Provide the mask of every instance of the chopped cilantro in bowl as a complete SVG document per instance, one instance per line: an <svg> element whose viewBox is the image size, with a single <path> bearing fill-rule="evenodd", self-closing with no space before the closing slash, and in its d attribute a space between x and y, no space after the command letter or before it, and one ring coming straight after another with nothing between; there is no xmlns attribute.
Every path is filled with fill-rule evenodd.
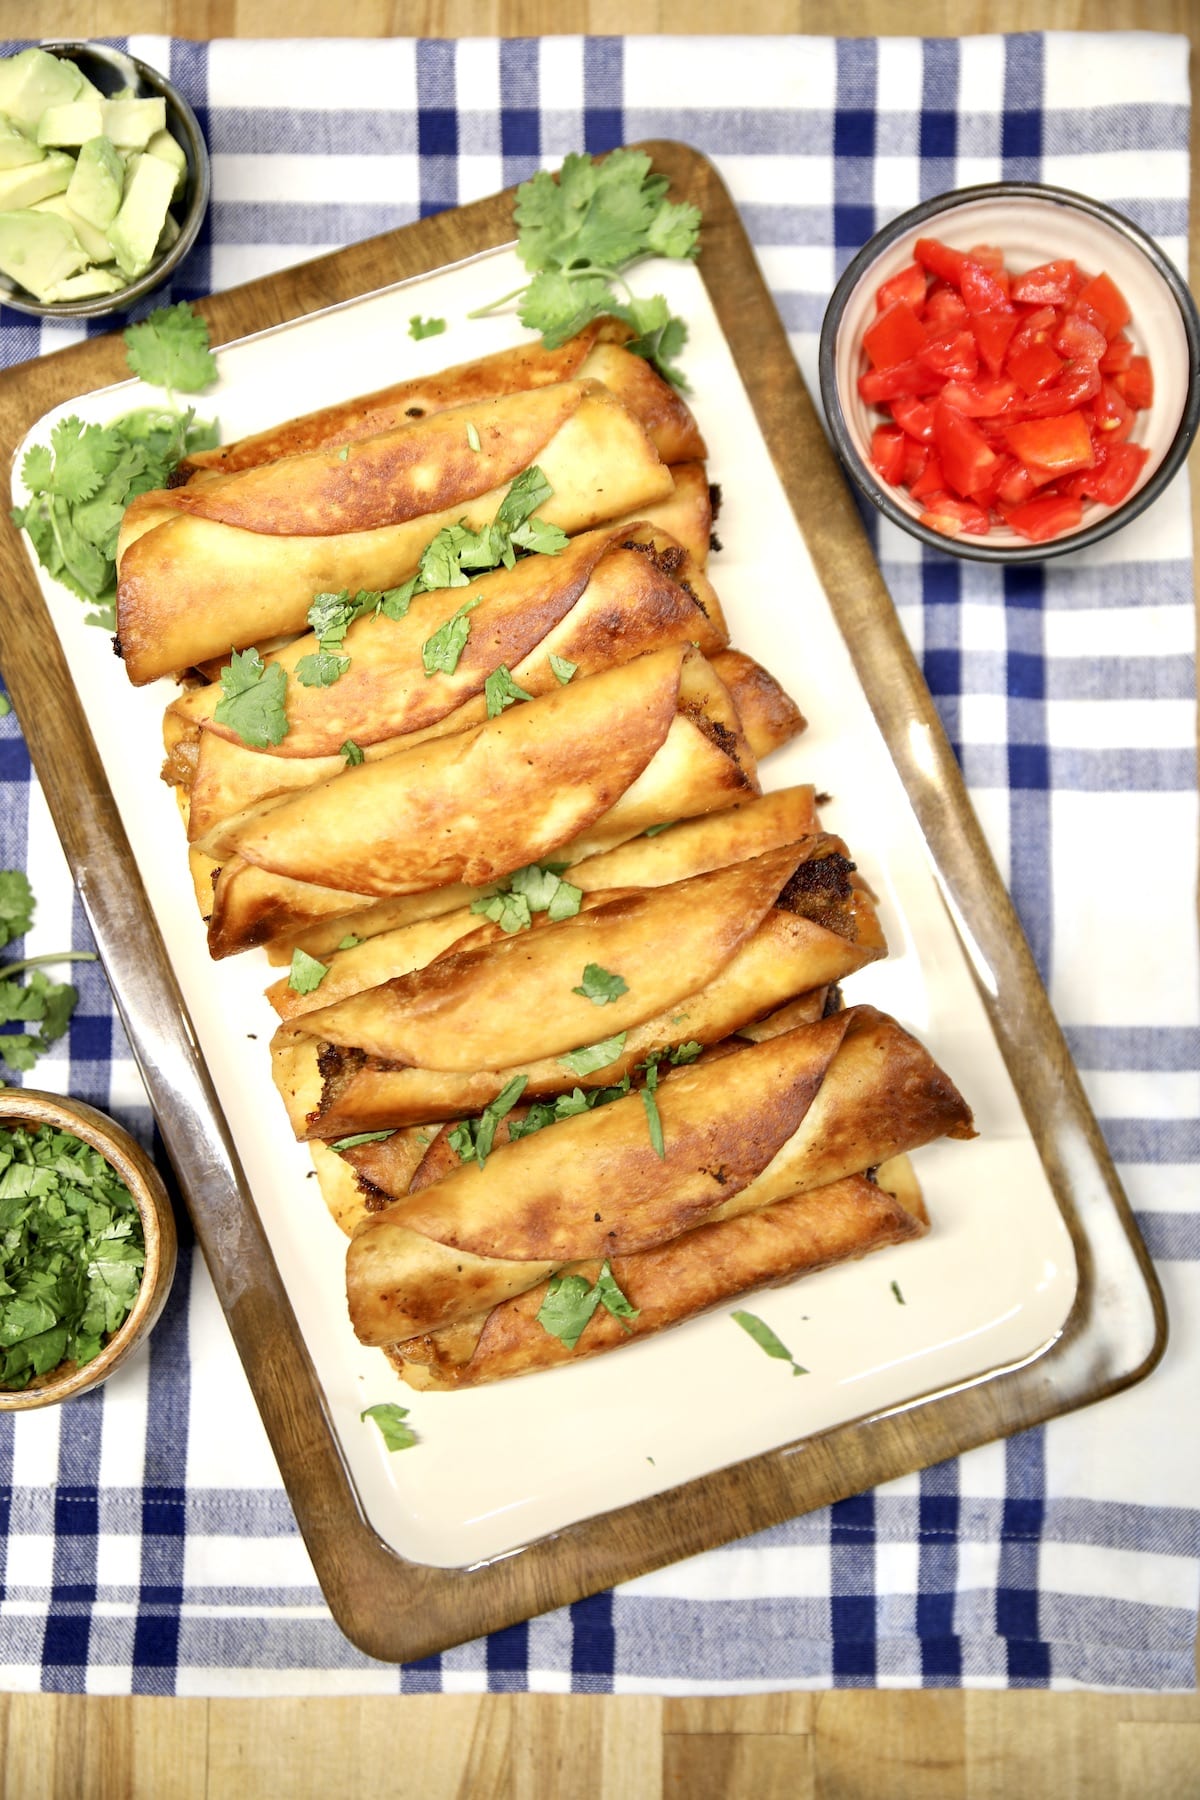
<svg viewBox="0 0 1200 1800"><path fill-rule="evenodd" d="M67 1398L101 1382L140 1341L162 1308L175 1266L175 1235L169 1200L150 1159L118 1126L85 1104L27 1090L0 1089L0 1409L22 1409Z"/></svg>

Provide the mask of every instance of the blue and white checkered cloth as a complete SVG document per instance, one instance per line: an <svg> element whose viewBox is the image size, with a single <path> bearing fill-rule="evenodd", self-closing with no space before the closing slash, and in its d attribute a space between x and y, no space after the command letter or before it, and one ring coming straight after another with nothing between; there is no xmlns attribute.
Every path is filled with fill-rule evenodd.
<svg viewBox="0 0 1200 1800"><path fill-rule="evenodd" d="M1197 839L1192 551L1185 477L1140 521L1096 550L1006 572L950 559L882 527L877 548L1161 1275L1174 1325L1166 1361L1147 1383L1099 1406L419 1664L390 1668L352 1650L325 1609L203 1265L186 1244L169 1312L129 1371L71 1407L0 1419L0 1688L234 1695L512 1689L726 1693L830 1684L1191 1688L1200 1566L1200 1340L1200 1017L1194 902ZM188 43L134 38L130 48L181 84L201 117L213 154L213 211L171 297L196 297L511 184L568 152L664 135L712 156L733 191L807 374L828 293L853 252L886 218L945 188L1007 177L1046 179L1115 203L1186 267L1189 105L1186 40L1162 35L1070 35L942 40L741 39ZM29 952L86 942L85 927L13 717L0 723L0 861L29 868L40 903ZM84 965L71 1034L33 1079L105 1106L149 1133L149 1115L99 969ZM80 335L0 310L0 362L34 357Z"/></svg>

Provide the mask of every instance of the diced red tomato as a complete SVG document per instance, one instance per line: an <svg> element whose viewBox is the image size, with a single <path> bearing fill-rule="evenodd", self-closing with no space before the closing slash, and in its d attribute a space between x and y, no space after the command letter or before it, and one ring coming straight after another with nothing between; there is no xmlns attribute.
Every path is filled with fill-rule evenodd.
<svg viewBox="0 0 1200 1800"><path fill-rule="evenodd" d="M903 486L922 507L922 522L947 536L985 535L995 519L1033 542L1042 542L1079 526L1085 501L1116 506L1130 494L1148 460L1148 451L1128 440L1138 412L1153 403L1152 369L1122 328L1131 322L1127 303L1108 275L1086 276L1070 258L1053 259L1013 277L995 247L980 244L967 251L924 237L914 245L914 261L898 270L876 290L876 314L863 336L869 366L858 378L862 399L886 413L872 435L871 460L883 480Z"/></svg>
<svg viewBox="0 0 1200 1800"><path fill-rule="evenodd" d="M1133 345L1124 333L1118 333L1109 341L1105 354L1100 360L1100 369L1102 374L1109 375L1127 370L1133 355Z"/></svg>
<svg viewBox="0 0 1200 1800"><path fill-rule="evenodd" d="M881 284L876 294L876 311L880 314L897 301L905 301L919 316L924 305L927 286L926 272L918 263L913 262Z"/></svg>
<svg viewBox="0 0 1200 1800"><path fill-rule="evenodd" d="M1101 390L1092 403L1094 429L1100 441L1113 445L1124 442L1129 435L1134 422L1134 412L1114 382L1104 381Z"/></svg>
<svg viewBox="0 0 1200 1800"><path fill-rule="evenodd" d="M972 420L939 398L934 407L934 442L939 454L948 489L963 498L969 497L990 479L998 458Z"/></svg>
<svg viewBox="0 0 1200 1800"><path fill-rule="evenodd" d="M931 403L911 397L900 397L891 402L890 409L893 420L908 435L927 445L933 441L933 408Z"/></svg>
<svg viewBox="0 0 1200 1800"><path fill-rule="evenodd" d="M1096 459L1087 420L1081 411L1076 410L1056 418L1023 421L1006 428L1005 438L1014 455L1029 468L1048 471L1047 479L1069 474L1078 469L1091 467Z"/></svg>
<svg viewBox="0 0 1200 1800"><path fill-rule="evenodd" d="M1004 512L1006 523L1018 534L1034 542L1045 542L1077 527L1082 521L1082 502L1069 496L1055 494L1036 497Z"/></svg>
<svg viewBox="0 0 1200 1800"><path fill-rule="evenodd" d="M1003 370L1008 347L1020 321L1017 312L1013 310L1006 312L983 312L970 317L970 324L978 345L980 355L991 374L998 375Z"/></svg>
<svg viewBox="0 0 1200 1800"><path fill-rule="evenodd" d="M994 418L1010 410L1018 392L1016 384L1006 377L983 376L974 381L961 382L955 381L948 382L941 397L955 409L972 418Z"/></svg>
<svg viewBox="0 0 1200 1800"><path fill-rule="evenodd" d="M916 260L934 275L947 282L954 287L958 287L961 279L961 267L966 258L964 254L932 238L917 239L914 249Z"/></svg>
<svg viewBox="0 0 1200 1800"><path fill-rule="evenodd" d="M896 426L878 426L873 433L871 447L871 463L883 480L892 485L898 484L903 474L905 455L905 434Z"/></svg>
<svg viewBox="0 0 1200 1800"><path fill-rule="evenodd" d="M1053 337L1054 348L1067 360L1087 358L1098 362L1107 350L1107 338L1104 332L1088 322L1080 312L1065 315Z"/></svg>
<svg viewBox="0 0 1200 1800"><path fill-rule="evenodd" d="M1132 315L1123 294L1109 276L1103 272L1085 283L1078 293L1078 301L1090 306L1103 315L1108 322L1111 334L1120 330L1130 323Z"/></svg>
<svg viewBox="0 0 1200 1800"><path fill-rule="evenodd" d="M986 536L990 529L990 514L981 506L970 501L959 500L945 493L931 498L927 510L920 515L920 522L944 535L956 537L964 534Z"/></svg>
<svg viewBox="0 0 1200 1800"><path fill-rule="evenodd" d="M1039 334L1037 338L1011 350L1007 359L1007 372L1027 394L1034 394L1062 374L1065 364L1044 334Z"/></svg>
<svg viewBox="0 0 1200 1800"><path fill-rule="evenodd" d="M1062 306L1072 297L1077 272L1075 263L1068 259L1050 261L1036 267L1013 279L1010 293L1014 301L1035 306Z"/></svg>
<svg viewBox="0 0 1200 1800"><path fill-rule="evenodd" d="M973 379L978 369L979 353L975 336L968 328L928 337L916 356L917 361L932 372L950 380Z"/></svg>
<svg viewBox="0 0 1200 1800"><path fill-rule="evenodd" d="M1154 390L1152 369L1147 357L1136 355L1131 358L1128 369L1114 377L1114 381L1132 409L1136 411L1148 409L1152 405Z"/></svg>
<svg viewBox="0 0 1200 1800"><path fill-rule="evenodd" d="M928 291L923 317L926 324L930 329L949 330L968 324L970 317L957 290L942 283L936 283Z"/></svg>
<svg viewBox="0 0 1200 1800"><path fill-rule="evenodd" d="M868 357L876 369L892 369L916 356L926 342L925 330L909 303L901 300L895 302L875 319L865 332L863 341Z"/></svg>

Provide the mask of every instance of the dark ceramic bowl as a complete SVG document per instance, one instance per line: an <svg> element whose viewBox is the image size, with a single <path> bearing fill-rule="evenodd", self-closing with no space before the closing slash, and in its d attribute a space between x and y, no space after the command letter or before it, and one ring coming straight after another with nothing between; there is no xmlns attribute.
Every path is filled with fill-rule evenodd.
<svg viewBox="0 0 1200 1800"><path fill-rule="evenodd" d="M117 292L83 300L53 303L41 302L0 274L0 300L14 310L44 318L98 318L124 311L167 281L193 245L209 206L211 179L209 155L196 116L184 97L165 76L134 57L100 43L45 39L39 47L75 65L105 95L130 87L137 97L162 97L166 103L166 127L186 154L185 192L174 208L180 226L177 238L148 269Z"/></svg>
<svg viewBox="0 0 1200 1800"><path fill-rule="evenodd" d="M999 563L1040 561L1096 543L1145 511L1181 468L1200 421L1200 316L1180 273L1148 235L1110 207L1070 191L1033 183L1002 183L958 190L932 199L898 217L872 238L850 264L837 285L824 318L819 349L820 388L829 428L841 460L859 489L886 517L933 548L971 559ZM962 251L985 242L1003 251L1007 266L1018 272L1056 258L1073 258L1088 274L1108 273L1126 297L1133 315L1127 330L1137 352L1150 358L1155 387L1152 406L1136 414L1131 439L1150 453L1130 494L1115 507L1085 501L1081 525L1045 543L1031 543L1007 527L994 525L988 537L947 537L920 522L921 503L882 480L869 461L871 433L887 416L863 401L856 386L863 366L862 335L875 314L875 293L880 284L912 261L915 241L933 236Z"/></svg>

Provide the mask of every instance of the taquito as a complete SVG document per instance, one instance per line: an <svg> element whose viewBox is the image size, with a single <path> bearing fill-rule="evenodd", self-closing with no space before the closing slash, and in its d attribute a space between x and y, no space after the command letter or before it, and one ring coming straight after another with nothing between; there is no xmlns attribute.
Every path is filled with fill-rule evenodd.
<svg viewBox="0 0 1200 1800"><path fill-rule="evenodd" d="M474 1317L385 1348L389 1360L411 1387L453 1390L551 1368L598 1354L688 1320L760 1287L776 1285L923 1235L928 1228L911 1180L899 1193L897 1161L883 1166L874 1180L860 1173L745 1215L698 1227L656 1248L610 1259L611 1272L630 1309L619 1318L599 1305L571 1348L537 1319L550 1291L547 1281ZM604 1262L595 1259L560 1271L596 1283Z"/></svg>
<svg viewBox="0 0 1200 1800"><path fill-rule="evenodd" d="M555 925L452 950L425 967L299 1017L278 1031L271 1047L276 1078L297 1135L334 1138L364 1130L459 1116L485 1106L521 1073L528 1097L612 1084L654 1051L682 1041L714 1044L807 991L838 981L885 953L885 945L869 897L849 880L851 867L838 840L819 835L723 869L605 901ZM589 966L618 978L623 987L598 1007L580 985ZM578 1054L600 1041L608 1052L596 1063Z"/></svg>
<svg viewBox="0 0 1200 1800"><path fill-rule="evenodd" d="M664 1151L659 1156L651 1140L641 1094L635 1092L494 1150L482 1169L474 1163L392 1205L359 1231L347 1249L347 1287L351 1321L363 1343L386 1345L468 1318L540 1283L562 1267L648 1251L704 1224L740 1216L866 1170L940 1136L974 1136L970 1111L956 1089L923 1048L893 1020L869 1007L855 1007L714 1061L679 1070L656 1091Z"/></svg>
<svg viewBox="0 0 1200 1800"><path fill-rule="evenodd" d="M569 880L588 897L604 890L658 887L748 859L815 833L818 829L811 785L786 789L750 800L741 806L685 822L652 837L639 837L613 851L584 860L570 869ZM299 994L284 977L267 988L267 997L282 1019L291 1019L425 966L481 925L480 915L468 904L431 918L402 922L369 935L348 929L346 920L325 927L304 945L309 954L325 961L326 972L317 990ZM349 948L338 947L347 935L361 939ZM380 915L389 903L380 903Z"/></svg>
<svg viewBox="0 0 1200 1800"><path fill-rule="evenodd" d="M280 802L228 835L237 854L224 864L215 885L208 941L213 956L224 955L339 911L349 912L376 897L494 881L569 844L568 862L609 847L673 818L718 810L759 791L756 764L728 691L699 651L676 645L511 708L483 725L363 764ZM237 878L249 865L266 878L236 891Z"/></svg>
<svg viewBox="0 0 1200 1800"><path fill-rule="evenodd" d="M313 412L222 447L190 455L179 465L182 476L235 472L299 453L356 442L416 419L453 408L578 378L597 379L612 391L643 424L665 463L705 459L706 449L686 401L643 359L624 349L631 329L612 317L596 320L555 350L546 350L540 341L530 342L426 376L405 379L375 392Z"/></svg>
<svg viewBox="0 0 1200 1800"><path fill-rule="evenodd" d="M135 685L283 633L302 631L314 592L388 589L415 573L423 550L442 527L461 523L477 531L492 522L513 480L531 466L538 466L553 490L536 516L574 534L668 496L673 480L639 422L599 382L574 381L440 413L338 450L315 450L202 482L142 495L125 511L118 548L117 645Z"/></svg>

